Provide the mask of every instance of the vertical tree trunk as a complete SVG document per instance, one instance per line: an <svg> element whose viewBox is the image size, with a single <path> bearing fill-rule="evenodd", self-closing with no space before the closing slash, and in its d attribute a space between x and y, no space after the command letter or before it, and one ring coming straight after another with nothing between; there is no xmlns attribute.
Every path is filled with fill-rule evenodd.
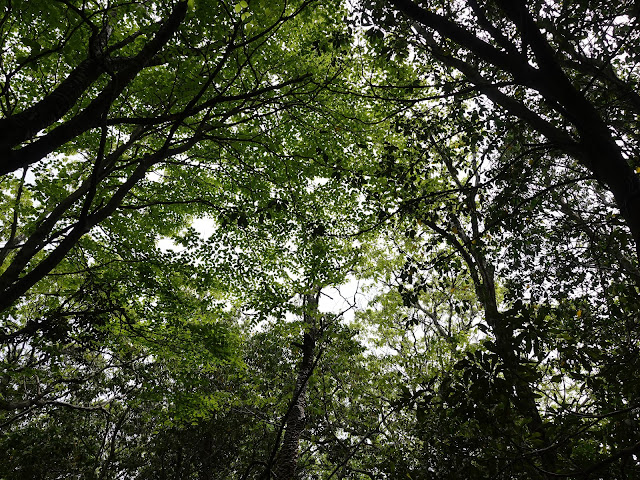
<svg viewBox="0 0 640 480"><path fill-rule="evenodd" d="M275 480L292 480L297 478L297 468L299 452L299 442L306 423L306 399L307 383L314 370L316 354L318 304L320 289L310 294L304 295L304 317L305 330L302 347L302 359L299 365L294 394L286 416L284 437L275 463L274 476Z"/></svg>
<svg viewBox="0 0 640 480"><path fill-rule="evenodd" d="M465 200L471 220L471 237L467 234L461 221L455 215L451 219L452 224L456 229L456 234L444 230L433 222L426 222L435 231L446 238L452 247L456 249L466 263L473 281L476 294L484 313L485 320L494 334L497 353L503 363L505 380L513 385L514 391L510 392L511 402L520 415L530 420L529 427L531 433L538 433L546 448L550 443L543 420L538 409L534 390L529 382L521 377L521 360L514 341L514 334L509 312L500 312L498 305L495 281L495 266L480 248L476 247L472 239L479 236L480 215L476 208L475 197L467 196ZM540 462L545 470L551 472L555 471L556 457L554 451L548 450L539 455ZM445 156L444 161L452 179L461 190L464 186L458 178L459 172L449 158Z"/></svg>

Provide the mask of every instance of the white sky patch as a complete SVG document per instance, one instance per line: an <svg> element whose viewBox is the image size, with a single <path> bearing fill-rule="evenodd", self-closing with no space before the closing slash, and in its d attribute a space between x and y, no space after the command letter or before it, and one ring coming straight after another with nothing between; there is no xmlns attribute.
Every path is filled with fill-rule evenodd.
<svg viewBox="0 0 640 480"><path fill-rule="evenodd" d="M191 222L191 227L194 228L202 239L206 239L213 235L214 231L214 220L208 217L198 217ZM188 247L176 244L170 237L162 237L156 242L156 246L163 252L172 251L177 253L185 251ZM151 172L152 175L158 175L152 172Z"/></svg>
<svg viewBox="0 0 640 480"><path fill-rule="evenodd" d="M369 303L370 297L363 292L364 281L351 277L344 284L337 286L324 288L321 293L319 301L319 310L324 313L342 314L344 320L348 323L352 322L356 311L366 309Z"/></svg>
<svg viewBox="0 0 640 480"><path fill-rule="evenodd" d="M156 241L156 245L161 251L166 252L171 251L176 252L180 252L186 249L186 247L180 246L175 243L171 238L163 237Z"/></svg>
<svg viewBox="0 0 640 480"><path fill-rule="evenodd" d="M208 217L200 217L195 219L194 219L191 225L199 234L203 238L209 238L214 232L214 220Z"/></svg>

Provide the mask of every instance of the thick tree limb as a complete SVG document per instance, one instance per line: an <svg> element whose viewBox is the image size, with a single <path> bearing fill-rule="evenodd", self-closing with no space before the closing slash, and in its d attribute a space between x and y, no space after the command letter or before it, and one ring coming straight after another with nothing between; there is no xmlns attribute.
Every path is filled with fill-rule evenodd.
<svg viewBox="0 0 640 480"><path fill-rule="evenodd" d="M574 85L558 63L554 50L539 29L523 1L500 0L498 4L520 32L524 43L533 51L538 68L530 66L525 58L504 52L479 38L464 27L442 16L421 7L411 0L393 0L392 4L404 14L426 28L434 31L472 53L475 57L511 75L516 83L537 91L549 106L577 130L578 140L572 140L565 132L565 128L554 126L518 101L485 81L477 67L433 47L437 59L459 70L491 100L496 104L506 108L508 112L522 119L569 155L574 157L588 169L611 191L635 241L637 258L640 259L640 179L623 155L608 126L598 111ZM429 43L429 34L421 33ZM506 37L500 37L499 42L504 43ZM488 21L482 17L482 23ZM507 51L514 51L515 46Z"/></svg>
<svg viewBox="0 0 640 480"><path fill-rule="evenodd" d="M98 96L80 113L39 139L17 150L11 150L0 147L0 152L4 151L4 157L0 166L0 175L4 175L37 162L56 149L90 129L100 125L103 114L110 108L111 104L148 63L166 44L178 29L186 14L187 8L187 2L178 2L170 15L151 41L141 49L137 55L131 59L128 66L113 74L112 80ZM66 90L79 87L76 83L86 84L89 80L83 76L84 80L77 80L66 86L64 92L48 101L45 105L38 108L38 114L34 111L28 115L40 118L39 124L43 124L57 116L62 110L70 108L73 96L66 95ZM2 143L9 146L17 144L11 140L7 140ZM17 129L22 125L21 121L12 128ZM38 132L31 132L31 136Z"/></svg>

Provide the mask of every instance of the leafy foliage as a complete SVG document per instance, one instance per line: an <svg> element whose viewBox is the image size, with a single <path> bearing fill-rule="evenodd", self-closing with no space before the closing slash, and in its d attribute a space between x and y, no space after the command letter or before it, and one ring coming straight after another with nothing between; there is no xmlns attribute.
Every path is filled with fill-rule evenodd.
<svg viewBox="0 0 640 480"><path fill-rule="evenodd" d="M0 478L360 479L475 478L638 478L638 433L640 184L637 173L637 8L631 4L477 1L316 2L312 1L82 1L25 2L12 0L1 11L0 170L0 312ZM339 312L325 306L335 287L364 284Z"/></svg>

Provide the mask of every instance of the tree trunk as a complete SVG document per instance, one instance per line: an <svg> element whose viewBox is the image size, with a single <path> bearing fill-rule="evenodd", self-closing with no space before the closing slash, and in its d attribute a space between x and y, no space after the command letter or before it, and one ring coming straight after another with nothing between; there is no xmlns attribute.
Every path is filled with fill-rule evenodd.
<svg viewBox="0 0 640 480"><path fill-rule="evenodd" d="M304 295L304 318L305 330L302 347L302 359L299 366L294 394L286 416L284 437L275 463L274 476L275 480L292 480L297 478L297 468L299 453L299 442L306 423L306 397L307 383L314 370L316 357L316 344L318 332L316 321L318 314L318 304L320 289L313 293Z"/></svg>

